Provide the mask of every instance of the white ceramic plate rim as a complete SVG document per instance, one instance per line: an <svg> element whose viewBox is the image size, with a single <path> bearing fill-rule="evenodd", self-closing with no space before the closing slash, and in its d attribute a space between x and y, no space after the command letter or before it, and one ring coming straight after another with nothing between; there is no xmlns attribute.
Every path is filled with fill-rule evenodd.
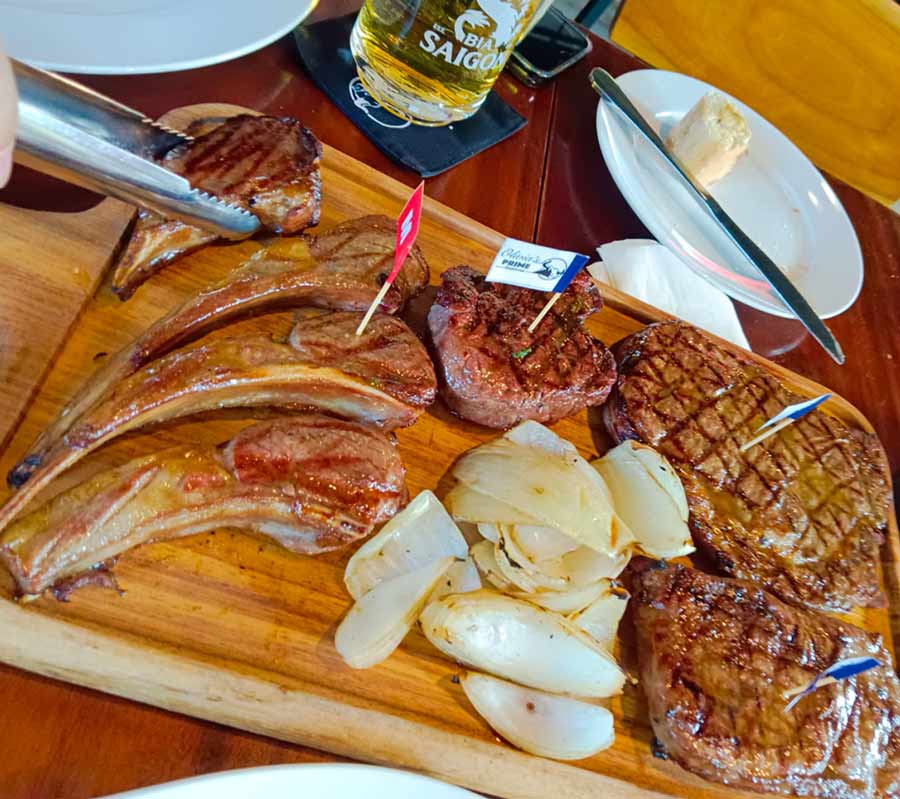
<svg viewBox="0 0 900 799"><path fill-rule="evenodd" d="M359 799L359 788L364 786L370 799L379 799L382 791L372 792L377 787L395 799L482 799L482 797L458 787L411 772L359 764L325 764L295 764L247 768L198 776L110 795L104 799L234 799L252 796L264 796L268 799L296 799L301 796L300 789L316 789L317 793L303 792L304 796L338 799Z"/></svg>
<svg viewBox="0 0 900 799"><path fill-rule="evenodd" d="M111 75L164 73L202 67L234 59L262 48L287 34L302 22L314 8L318 0L279 0L275 3L265 2L256 7L257 18L249 31L242 27L240 10L248 6L229 3L211 3L206 0L183 0L195 10L197 19L203 20L206 11L218 14L216 31L232 26L223 46L211 45L208 38L198 37L204 51L201 55L191 55L186 52L172 52L171 39L165 44L145 43L146 37L139 34L133 37L133 57L127 62L121 60L108 63L90 54L102 52L101 44L91 39L89 32L93 24L110 16L106 14L66 14L30 8L19 0L0 0L0 18L5 17L0 36L9 54L32 65L49 70L81 74ZM70 57L61 59L45 54L49 48L32 45L35 30L52 30L55 25L64 26L78 44L73 47ZM173 19L171 8L161 8L149 38L160 40L167 19ZM26 19L31 15L32 23L23 29L16 30L16 9ZM129 15L127 11L116 16L123 25L129 25ZM136 12L132 16L137 26L140 15ZM215 5L213 10L202 8Z"/></svg>
<svg viewBox="0 0 900 799"><path fill-rule="evenodd" d="M829 209L849 255L848 261L842 263L844 268L851 272L847 288L840 300L816 309L822 318L830 318L843 312L855 302L861 290L864 274L862 253L854 227L841 203L821 174L807 157L774 126L759 114L734 98L730 98L746 113L753 129L764 130L767 137L777 140L779 148L788 153L794 169L803 172L816 186L818 193ZM617 157L615 144L609 140L608 129L615 125L618 131L627 125L603 99L598 104L596 120L598 141L609 170L625 199L654 236L667 245L668 232L649 202L644 189L629 168L622 164ZM662 70L642 69L623 74L619 80L626 93L636 81L663 80L677 82L700 94L714 87L704 82L680 73ZM712 282L736 300L763 311L787 318L794 318L794 314L781 305L777 298L758 297L728 283L713 280ZM685 253L679 252L677 247L669 248L698 274L708 279L704 269ZM815 262L811 262L804 281L794 280L802 293L809 294L809 284L815 277ZM799 201L811 202L797 192ZM695 214L700 217L703 213L698 207ZM718 267L729 271L728 267Z"/></svg>

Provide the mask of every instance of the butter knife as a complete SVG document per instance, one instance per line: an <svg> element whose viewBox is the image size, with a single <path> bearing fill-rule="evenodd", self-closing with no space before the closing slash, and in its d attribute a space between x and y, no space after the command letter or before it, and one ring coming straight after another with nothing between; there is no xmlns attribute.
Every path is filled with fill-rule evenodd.
<svg viewBox="0 0 900 799"><path fill-rule="evenodd" d="M692 175L674 154L670 152L660 137L630 100L611 75L601 68L594 68L590 74L590 81L596 92L607 100L651 142L668 161L691 190L701 208L713 218L743 254L758 270L776 293L814 338L838 364L843 364L846 358L839 344L829 329L786 275L734 221L720 205Z"/></svg>
<svg viewBox="0 0 900 799"><path fill-rule="evenodd" d="M153 122L134 110L64 77L13 60L19 99L15 157L17 162L62 179L181 220L231 239L246 238L260 227L258 219L246 210L192 187L187 179L160 166L156 161L173 147L192 140L189 136Z"/></svg>

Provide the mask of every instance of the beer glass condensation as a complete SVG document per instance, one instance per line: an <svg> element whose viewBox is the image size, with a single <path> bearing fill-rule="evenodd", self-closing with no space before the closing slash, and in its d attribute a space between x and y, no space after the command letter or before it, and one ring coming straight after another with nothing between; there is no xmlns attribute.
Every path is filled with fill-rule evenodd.
<svg viewBox="0 0 900 799"><path fill-rule="evenodd" d="M376 101L395 114L416 124L436 126L467 118L478 110L506 63L514 47L537 14L550 4L545 0L381 0L365 0L351 35L351 48L362 83Z"/></svg>

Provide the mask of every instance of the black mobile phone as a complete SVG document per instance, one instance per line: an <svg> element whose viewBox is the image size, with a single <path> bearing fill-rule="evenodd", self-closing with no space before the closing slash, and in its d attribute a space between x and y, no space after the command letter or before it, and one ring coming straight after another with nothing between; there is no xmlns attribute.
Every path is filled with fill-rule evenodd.
<svg viewBox="0 0 900 799"><path fill-rule="evenodd" d="M530 33L517 45L512 54L508 66L513 75L528 86L539 86L560 73L591 51L592 47L590 40L575 24L552 6L537 23Z"/></svg>

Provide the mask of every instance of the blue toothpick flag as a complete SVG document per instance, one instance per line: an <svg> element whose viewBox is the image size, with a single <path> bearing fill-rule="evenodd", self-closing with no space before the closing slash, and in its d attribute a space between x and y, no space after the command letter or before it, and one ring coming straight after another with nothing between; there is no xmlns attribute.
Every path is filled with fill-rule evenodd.
<svg viewBox="0 0 900 799"><path fill-rule="evenodd" d="M806 401L787 406L783 410L761 425L757 432L759 432L784 420L788 419L795 421L801 418L832 397L831 393L827 393Z"/></svg>
<svg viewBox="0 0 900 799"><path fill-rule="evenodd" d="M573 252L559 250L509 238L507 238L501 246L487 274L487 281L514 285L540 291L559 293L563 292L581 268L587 264L589 257Z"/></svg>
<svg viewBox="0 0 900 799"><path fill-rule="evenodd" d="M740 447L740 452L744 452L806 415L831 397L830 392L812 399L787 406L780 412L761 425L756 431L756 435Z"/></svg>
<svg viewBox="0 0 900 799"><path fill-rule="evenodd" d="M880 662L873 657L857 657L838 661L815 677L807 686L793 689L784 693L785 698L794 696L785 708L785 712L789 711L803 698L822 686L835 683L866 671L881 666Z"/></svg>

